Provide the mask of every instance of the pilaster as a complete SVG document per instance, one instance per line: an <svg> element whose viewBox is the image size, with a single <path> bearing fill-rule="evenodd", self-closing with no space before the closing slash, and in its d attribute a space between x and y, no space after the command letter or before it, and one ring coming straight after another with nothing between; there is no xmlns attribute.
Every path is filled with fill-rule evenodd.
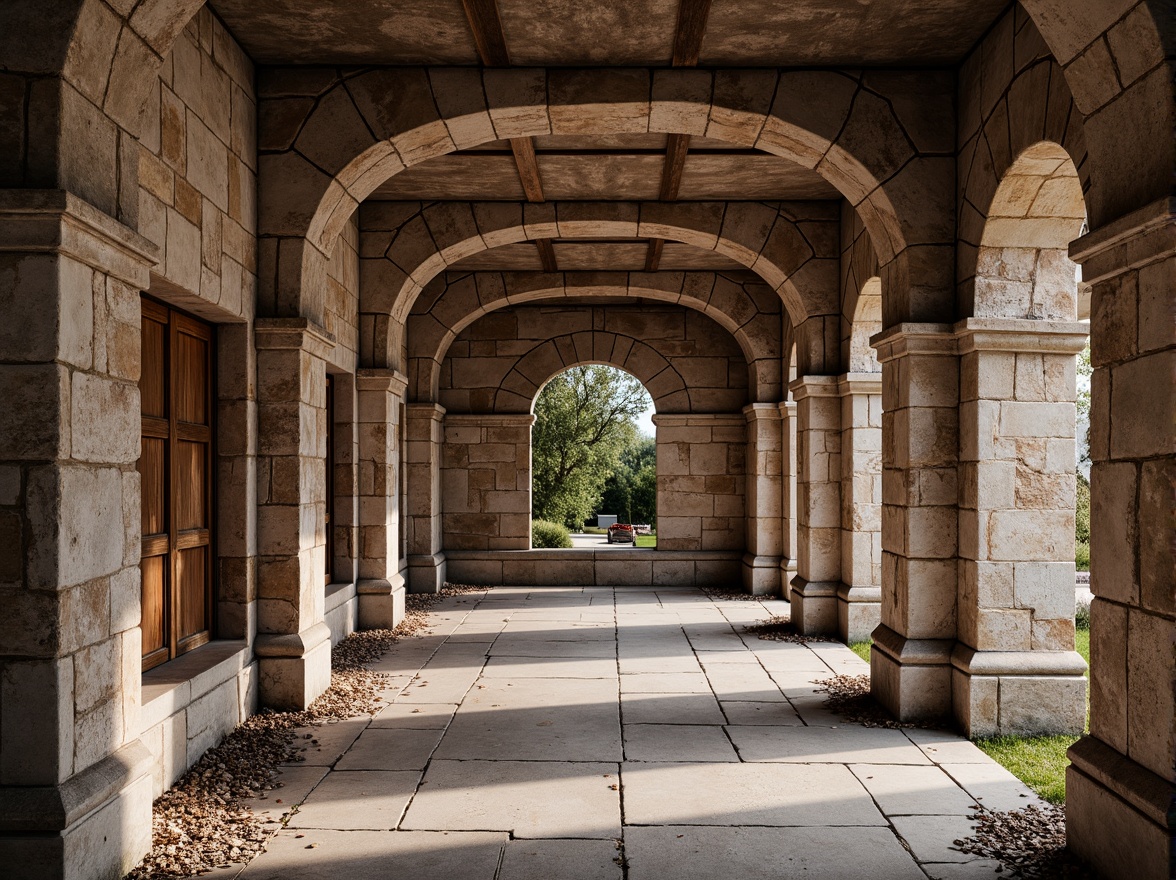
<svg viewBox="0 0 1176 880"><path fill-rule="evenodd" d="M780 567L783 551L783 493L783 447L781 431L782 421L779 405L771 403L753 403L743 409L747 423L746 488L746 553L742 564L744 590L754 595L778 595L780 591Z"/></svg>
<svg viewBox="0 0 1176 880"><path fill-rule="evenodd" d="M1066 802L1068 845L1109 876L1163 876L1169 868L1176 821L1176 708L1172 647L1176 642L1176 592L1173 588L1173 496L1176 488L1176 396L1171 393L1176 370L1176 323L1173 319L1173 292L1176 288L1176 199L1166 198L1090 233L1071 245L1071 258L1082 264L1084 281L1092 285L1092 361L1091 446L1092 468L1091 555L1092 615L1090 732L1070 749Z"/></svg>
<svg viewBox="0 0 1176 880"><path fill-rule="evenodd" d="M950 658L956 635L957 531L957 487L959 374L953 327L941 324L900 324L871 338L882 367L883 426L882 471L882 622L875 631L871 662L873 693L892 714L903 720L949 717L952 707Z"/></svg>
<svg viewBox="0 0 1176 880"><path fill-rule="evenodd" d="M330 685L330 632L324 621L325 518L326 508L326 367L335 339L305 318L264 318L256 321L254 332L258 366L259 468L258 519L258 634L255 649L260 659L260 699L266 707L301 710Z"/></svg>
<svg viewBox="0 0 1176 880"><path fill-rule="evenodd" d="M436 403L410 403L406 407L404 464L407 476L408 590L415 593L436 593L443 587L445 580L445 558L442 549L441 492L441 469L445 408Z"/></svg>
<svg viewBox="0 0 1176 880"><path fill-rule="evenodd" d="M838 379L834 376L804 376L793 381L789 387L797 403L797 542L797 574L791 582L792 620L803 634L829 634L837 632L837 590L840 585L841 501L841 410L838 392Z"/></svg>
<svg viewBox="0 0 1176 880"><path fill-rule="evenodd" d="M34 880L72 876L123 876L150 847L152 785L149 753L140 741L141 671L140 615L141 481L136 465L140 452L140 294L159 255L153 244L80 199L64 191L0 190L0 292L6 319L0 327L0 523L0 707L0 863Z"/></svg>
<svg viewBox="0 0 1176 880"><path fill-rule="evenodd" d="M407 381L405 376L391 369L360 369L356 375L359 458L358 489L359 500L358 620L360 628L393 628L404 619L405 578L402 573L400 522L401 489L399 480L401 413Z"/></svg>
<svg viewBox="0 0 1176 880"><path fill-rule="evenodd" d="M780 563L781 597L788 602L791 595L791 581L796 576L797 536L797 407L794 399L780 402L782 451L782 557Z"/></svg>
<svg viewBox="0 0 1176 880"><path fill-rule="evenodd" d="M839 377L838 391L841 401L842 450L841 461L841 584L837 590L838 636L847 643L866 641L881 620L881 576L882 430L881 373L848 373Z"/></svg>

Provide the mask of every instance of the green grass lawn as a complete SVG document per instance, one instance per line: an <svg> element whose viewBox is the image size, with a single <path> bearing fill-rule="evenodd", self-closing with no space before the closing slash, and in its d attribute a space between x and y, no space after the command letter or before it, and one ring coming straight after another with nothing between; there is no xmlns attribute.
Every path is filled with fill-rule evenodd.
<svg viewBox="0 0 1176 880"><path fill-rule="evenodd" d="M1065 752L1079 737L1064 735L1049 736L1000 736L975 740L978 747L1025 783L1047 802L1058 804L1065 802L1065 771L1069 763ZM1076 649L1090 665L1090 629L1086 627L1076 631ZM1089 727L1089 704L1087 714L1087 730ZM1089 680L1089 668L1086 674Z"/></svg>
<svg viewBox="0 0 1176 880"><path fill-rule="evenodd" d="M639 548L655 548L657 540L655 533L651 535L636 535L635 538L636 543L635 546Z"/></svg>
<svg viewBox="0 0 1176 880"><path fill-rule="evenodd" d="M868 663L870 662L871 641L862 641L860 642L854 642L849 644L850 649L854 651L861 658Z"/></svg>

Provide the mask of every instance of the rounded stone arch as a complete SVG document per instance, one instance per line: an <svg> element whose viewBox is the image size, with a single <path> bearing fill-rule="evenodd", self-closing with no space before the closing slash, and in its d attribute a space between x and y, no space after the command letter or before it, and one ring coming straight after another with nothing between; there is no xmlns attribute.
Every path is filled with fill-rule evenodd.
<svg viewBox="0 0 1176 880"><path fill-rule="evenodd" d="M873 276L863 284L856 298L850 328L847 357L847 371L851 373L879 373L881 369L876 353L870 343L870 338L883 330L881 278Z"/></svg>
<svg viewBox="0 0 1176 880"><path fill-rule="evenodd" d="M992 300L992 285L983 296L978 288L987 286L981 279L1003 271L990 263L996 248L1010 247L1014 239L1024 240L1028 246L1062 252L1080 232L1086 213L1083 194L1091 185L1091 171L1082 116L1076 108L1060 66L1051 57L1043 57L1025 68L1013 78L1007 91L978 126L961 153L961 181L957 251L958 307L959 317L980 316L1029 317L1029 309L995 312L980 299ZM1028 277L1008 278L1022 284Z"/></svg>
<svg viewBox="0 0 1176 880"><path fill-rule="evenodd" d="M793 325L837 314L837 257L836 208L813 208L810 216L792 216L786 204L742 203L570 203L534 205L448 202L411 209L397 204L373 210L363 218L378 227L382 224L393 228L365 233L365 252L382 251L384 258L361 260L361 322L364 340L372 339L372 347L360 355L376 365L396 367L401 349L403 327L424 287L449 265L475 253L498 246L542 238L655 237L716 251L751 269L776 290ZM815 347L819 348L826 334L814 333ZM816 351L814 358L827 359L828 354ZM390 214L382 220L376 212Z"/></svg>
<svg viewBox="0 0 1176 880"><path fill-rule="evenodd" d="M1086 207L1078 173L1069 153L1057 143L1043 140L1024 149L1007 167L989 204L976 255L975 275L971 287L971 299L963 301L964 316L1038 319L1073 321L1078 317L1077 265L1068 258L1069 243L1080 235L1086 220Z"/></svg>
<svg viewBox="0 0 1176 880"><path fill-rule="evenodd" d="M1087 205L1092 229L1172 194L1176 161L1176 98L1174 94L1176 43L1170 0L1114 0L1078 6L1068 0L1019 0L1047 47L1064 71L1065 80L1083 124L1090 161L1088 168L1075 161L1088 178Z"/></svg>
<svg viewBox="0 0 1176 880"><path fill-rule="evenodd" d="M438 400L442 365L451 344L464 329L483 316L511 306L571 298L630 296L683 305L710 318L734 338L749 365L749 395L756 402L776 402L786 392L781 370L782 334L780 302L765 286L761 291L724 278L720 273L696 272L668 272L664 273L609 273L618 277L591 273L582 281L568 275L536 278L504 273L472 273L454 280L437 296L420 298L407 326L409 393L417 401Z"/></svg>
<svg viewBox="0 0 1176 880"><path fill-rule="evenodd" d="M927 116L951 115L953 89L947 79L931 90L901 74L763 70L463 69L325 69L282 90L290 112L300 100L308 111L265 114L264 140L289 146L260 158L259 228L266 239L259 275L273 292L262 291L281 312L313 312L323 262L347 219L377 186L401 170L440 155L500 139L571 133L676 133L698 135L763 150L816 171L839 190L862 216L884 263L895 261L894 277L903 277L913 249L946 272L950 262L934 245L952 241L951 183L955 162L943 154L953 146L922 125ZM951 304L932 302L915 290L910 308L938 313Z"/></svg>

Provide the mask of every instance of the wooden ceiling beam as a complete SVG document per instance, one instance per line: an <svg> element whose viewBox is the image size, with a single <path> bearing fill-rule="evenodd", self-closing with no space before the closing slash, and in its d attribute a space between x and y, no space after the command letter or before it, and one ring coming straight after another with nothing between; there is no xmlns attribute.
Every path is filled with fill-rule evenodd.
<svg viewBox="0 0 1176 880"><path fill-rule="evenodd" d="M711 8L711 0L680 0L675 34L672 64L676 67L690 67L697 66Z"/></svg>
<svg viewBox="0 0 1176 880"><path fill-rule="evenodd" d="M657 271L660 265L664 244L664 240L658 238L650 240L645 265L645 271L650 272Z"/></svg>
<svg viewBox="0 0 1176 880"><path fill-rule="evenodd" d="M467 19L471 28L478 54L483 65L489 67L506 67L510 65L509 53L506 45L496 0L462 0Z"/></svg>
<svg viewBox="0 0 1176 880"><path fill-rule="evenodd" d="M677 199L681 183L686 158L690 142L690 135L672 133L667 136L667 148L659 197L663 201L672 201Z"/></svg>
<svg viewBox="0 0 1176 880"><path fill-rule="evenodd" d="M544 273L554 273L559 272L551 239L537 239L535 243L539 253Z"/></svg>
<svg viewBox="0 0 1176 880"><path fill-rule="evenodd" d="M510 138L511 148L525 195L530 202L540 203L545 201L540 175L535 152L533 138L529 137Z"/></svg>

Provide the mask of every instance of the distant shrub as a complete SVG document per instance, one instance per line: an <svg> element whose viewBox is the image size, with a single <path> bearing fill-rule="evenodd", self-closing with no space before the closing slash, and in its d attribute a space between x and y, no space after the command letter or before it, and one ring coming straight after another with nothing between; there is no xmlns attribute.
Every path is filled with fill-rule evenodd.
<svg viewBox="0 0 1176 880"><path fill-rule="evenodd" d="M532 548L539 549L571 548L573 545L569 531L564 525L544 520L532 520Z"/></svg>
<svg viewBox="0 0 1176 880"><path fill-rule="evenodd" d="M1075 533L1076 541L1089 544L1090 538L1090 518L1091 498L1089 481L1079 472L1077 476L1076 499L1076 526Z"/></svg>
<svg viewBox="0 0 1176 880"><path fill-rule="evenodd" d="M1084 629L1089 630L1091 623L1091 611L1089 602L1084 600L1080 600L1076 603L1075 614L1075 622L1076 628L1080 630Z"/></svg>
<svg viewBox="0 0 1176 880"><path fill-rule="evenodd" d="M1075 550L1075 557L1076 569L1079 571L1090 571L1090 546L1088 541L1076 541Z"/></svg>

